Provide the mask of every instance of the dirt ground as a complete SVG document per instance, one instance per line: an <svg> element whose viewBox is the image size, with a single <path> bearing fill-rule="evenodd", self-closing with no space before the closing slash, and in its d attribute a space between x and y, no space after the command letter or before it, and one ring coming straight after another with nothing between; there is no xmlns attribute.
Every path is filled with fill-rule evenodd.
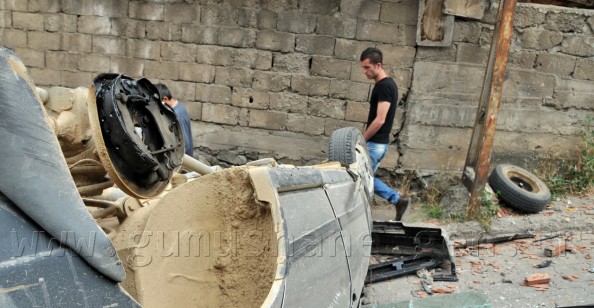
<svg viewBox="0 0 594 308"><path fill-rule="evenodd" d="M431 289L443 292L462 293L474 291L485 295L493 307L553 307L594 305L594 238L594 196L580 198L572 197L553 201L542 213L527 215L507 210L501 211L502 215L492 221L488 233L476 222L441 224L437 221L424 219L418 203L403 218L405 225L414 225L420 222L427 222L437 224L446 230L452 245L471 239L530 232L534 233L534 238L494 244L484 244L464 249L454 249L458 282L434 282ZM370 285L365 288L364 304L381 304L411 302L422 298L445 295L438 293L431 295L424 291L419 276L413 275ZM387 220L394 218L394 209L388 204L380 202L371 208L374 220ZM551 282L537 287L524 286L526 276L539 273L548 274ZM566 251L555 257L545 257L544 250L560 244L565 244L572 248L571 252ZM551 263L548 267L538 268L538 264ZM547 240L540 240L547 237L555 237Z"/></svg>

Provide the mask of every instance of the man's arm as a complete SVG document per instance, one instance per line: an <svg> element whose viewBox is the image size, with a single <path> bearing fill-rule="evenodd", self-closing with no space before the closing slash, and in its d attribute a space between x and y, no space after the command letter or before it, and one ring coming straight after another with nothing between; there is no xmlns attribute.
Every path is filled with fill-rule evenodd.
<svg viewBox="0 0 594 308"><path fill-rule="evenodd" d="M363 135L366 141L368 140L376 134L385 122L386 117L388 113L390 106L390 102L386 101L379 101L377 107L377 113L375 118L365 131Z"/></svg>

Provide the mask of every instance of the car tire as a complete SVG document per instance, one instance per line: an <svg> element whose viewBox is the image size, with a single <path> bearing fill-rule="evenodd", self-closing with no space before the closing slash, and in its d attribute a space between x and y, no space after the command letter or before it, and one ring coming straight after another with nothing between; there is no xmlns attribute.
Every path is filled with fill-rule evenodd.
<svg viewBox="0 0 594 308"><path fill-rule="evenodd" d="M510 207L526 213L536 213L542 211L546 205L551 201L551 194L546 184L533 174L522 168L509 164L499 164L493 171L489 178L489 183L500 199L502 201Z"/></svg>
<svg viewBox="0 0 594 308"><path fill-rule="evenodd" d="M345 128L337 129L331 134L329 145L329 160L339 162L343 165L350 165L356 162L358 163L359 174L364 180L364 184L370 198L373 194L373 171L371 168L371 161L364 138L360 131L354 127L347 127Z"/></svg>

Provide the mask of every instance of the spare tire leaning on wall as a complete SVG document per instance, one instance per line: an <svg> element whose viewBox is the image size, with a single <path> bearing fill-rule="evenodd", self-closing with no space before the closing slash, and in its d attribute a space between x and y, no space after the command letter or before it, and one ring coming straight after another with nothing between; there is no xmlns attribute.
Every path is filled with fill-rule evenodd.
<svg viewBox="0 0 594 308"><path fill-rule="evenodd" d="M493 171L489 178L489 183L500 199L510 207L528 213L536 213L542 211L546 205L550 202L551 194L546 184L533 174L522 168L509 164L499 164Z"/></svg>

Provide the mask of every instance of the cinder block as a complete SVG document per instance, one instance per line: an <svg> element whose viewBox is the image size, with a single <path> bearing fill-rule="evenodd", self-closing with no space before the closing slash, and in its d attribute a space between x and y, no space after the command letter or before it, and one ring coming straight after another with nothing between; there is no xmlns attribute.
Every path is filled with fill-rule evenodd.
<svg viewBox="0 0 594 308"><path fill-rule="evenodd" d="M325 119L323 118L312 116L292 113L288 114L287 123L287 129L290 131L309 134L314 135L320 135L324 133L325 123Z"/></svg>
<svg viewBox="0 0 594 308"><path fill-rule="evenodd" d="M146 22L127 18L110 18L111 22L111 27L110 34L114 36L130 38L144 38L146 35L146 28L145 23Z"/></svg>
<svg viewBox="0 0 594 308"><path fill-rule="evenodd" d="M344 14L366 20L379 20L380 13L381 9L381 2L376 0L341 0L341 10Z"/></svg>
<svg viewBox="0 0 594 308"><path fill-rule="evenodd" d="M264 51L253 49L232 49L232 66L237 67L242 67L255 69L262 70L268 70L272 67L273 57L272 52L268 51Z"/></svg>
<svg viewBox="0 0 594 308"><path fill-rule="evenodd" d="M270 10L275 12L293 10L297 10L299 7L299 0L262 0L262 7Z"/></svg>
<svg viewBox="0 0 594 308"><path fill-rule="evenodd" d="M175 42L161 42L161 56L163 60L175 62L193 62L195 58L195 46L192 44L187 44Z"/></svg>
<svg viewBox="0 0 594 308"><path fill-rule="evenodd" d="M540 30L535 30L527 29L520 35L520 39L522 48L528 49L541 50L545 50L561 44L563 37L561 33L552 31Z"/></svg>
<svg viewBox="0 0 594 308"><path fill-rule="evenodd" d="M534 69L535 61L536 61L537 53L533 51L526 51L520 50L509 54L508 59L508 65L510 68L512 67L524 69L530 69L528 70Z"/></svg>
<svg viewBox="0 0 594 308"><path fill-rule="evenodd" d="M327 118L325 119L324 130L324 134L328 136L330 136L335 130L346 127L354 127L360 130L361 131L363 131L364 124L362 123L349 121L341 120L331 118Z"/></svg>
<svg viewBox="0 0 594 308"><path fill-rule="evenodd" d="M227 105L231 103L231 91L229 87L225 86L209 84L196 83L196 100L201 102L210 103L223 104L227 104Z"/></svg>
<svg viewBox="0 0 594 308"><path fill-rule="evenodd" d="M361 40L379 42L384 43L399 44L401 45L405 42L402 37L403 35L402 26L398 25L391 24L378 22L366 21L368 22L360 22L358 26L356 37L357 40Z"/></svg>
<svg viewBox="0 0 594 308"><path fill-rule="evenodd" d="M45 53L42 51L25 48L14 48L14 52L18 55L26 67L30 67L45 68Z"/></svg>
<svg viewBox="0 0 594 308"><path fill-rule="evenodd" d="M299 0L299 7L300 11L305 12L323 15L331 15L339 11L341 3L341 0L327 0L323 1L315 0Z"/></svg>
<svg viewBox="0 0 594 308"><path fill-rule="evenodd" d="M390 145L387 152L385 157L381 160L380 168L385 169L391 171L395 171L398 166L399 153L397 147L393 145Z"/></svg>
<svg viewBox="0 0 594 308"><path fill-rule="evenodd" d="M276 28L277 20L277 13L273 11L266 9L262 9L258 12L257 17L257 25L259 29L273 30Z"/></svg>
<svg viewBox="0 0 594 308"><path fill-rule="evenodd" d="M43 69L31 67L28 71L35 84L38 86L49 86L58 85L60 81L60 72L52 69L48 69L44 68Z"/></svg>
<svg viewBox="0 0 594 308"><path fill-rule="evenodd" d="M548 74L542 74L531 71L524 71L508 70L507 74L508 78L504 81L502 98L549 98L553 96L555 84L555 77Z"/></svg>
<svg viewBox="0 0 594 308"><path fill-rule="evenodd" d="M12 28L12 12L7 10L0 10L0 28Z"/></svg>
<svg viewBox="0 0 594 308"><path fill-rule="evenodd" d="M399 68L412 68L415 58L416 52L416 48L412 47L404 46L394 46L390 45L378 44L377 47L382 51L384 64L387 66Z"/></svg>
<svg viewBox="0 0 594 308"><path fill-rule="evenodd" d="M78 54L66 52L58 51L59 52L51 51L47 51L45 54L46 67L58 70L67 70L76 71L78 68Z"/></svg>
<svg viewBox="0 0 594 308"><path fill-rule="evenodd" d="M148 60L159 60L161 56L161 43L155 41L143 40L138 40L130 39L126 41L127 45L127 55L136 58Z"/></svg>
<svg viewBox="0 0 594 308"><path fill-rule="evenodd" d="M309 114L321 117L328 117L338 119L345 119L345 108L346 102L342 100L335 99L331 99L324 97L310 97L308 101L308 114Z"/></svg>
<svg viewBox="0 0 594 308"><path fill-rule="evenodd" d="M449 47L443 47L437 48L433 47L419 46L416 48L417 52L415 61L424 62L456 62L456 57L457 49L455 44Z"/></svg>
<svg viewBox="0 0 594 308"><path fill-rule="evenodd" d="M232 65L233 61L233 49L228 47L213 46L203 45L196 45L196 62L199 63L212 65L223 66L227 66Z"/></svg>
<svg viewBox="0 0 594 308"><path fill-rule="evenodd" d="M61 43L61 35L58 33L38 32L29 31L27 34L27 43L30 48L43 51L50 50L59 50Z"/></svg>
<svg viewBox="0 0 594 308"><path fill-rule="evenodd" d="M162 81L162 83L166 84L170 90L173 97L183 102L188 101L194 101L196 88L195 83L188 82L174 81Z"/></svg>
<svg viewBox="0 0 594 308"><path fill-rule="evenodd" d="M61 82L59 85L64 87L75 88L82 86L86 87L92 84L94 75L90 73L84 72L79 72L61 71L60 74L61 78Z"/></svg>
<svg viewBox="0 0 594 308"><path fill-rule="evenodd" d="M562 44L562 51L567 54L578 56L586 57L590 57L594 56L594 37L590 36L591 35L585 36L581 36L573 35L564 37Z"/></svg>
<svg viewBox="0 0 594 308"><path fill-rule="evenodd" d="M589 81L570 79L563 79L559 77L556 77L556 83L555 90L557 93L555 98L546 100L547 104L555 107L559 109L564 108L588 109L593 110L592 97L594 94L593 82ZM573 75L577 75L579 71L576 68L576 73ZM580 63L577 64L578 68L580 67Z"/></svg>
<svg viewBox="0 0 594 308"><path fill-rule="evenodd" d="M356 82L333 79L330 85L330 97L334 98L351 100L356 101L367 101L370 85Z"/></svg>
<svg viewBox="0 0 594 308"><path fill-rule="evenodd" d="M196 3L197 4L176 3L171 4L164 4L164 21L169 22L183 24L200 23L200 6Z"/></svg>
<svg viewBox="0 0 594 308"><path fill-rule="evenodd" d="M516 12L514 20L514 27L523 28L531 27L539 25L545 23L545 16L546 12L533 5L520 3L516 8ZM497 9L496 8L493 10L496 14ZM491 24L495 24L494 20L492 20ZM483 17L484 20L487 16Z"/></svg>
<svg viewBox="0 0 594 308"><path fill-rule="evenodd" d="M61 33L61 49L66 50L72 52L87 53L91 53L92 49L92 39L91 35L72 33Z"/></svg>
<svg viewBox="0 0 594 308"><path fill-rule="evenodd" d="M77 16L73 15L61 14L47 14L44 18L44 29L49 32L77 32Z"/></svg>
<svg viewBox="0 0 594 308"><path fill-rule="evenodd" d="M298 75L305 75L309 73L309 69L311 56L310 55L295 53L282 54L276 53L274 56L272 71L287 73Z"/></svg>
<svg viewBox="0 0 594 308"><path fill-rule="evenodd" d="M299 13L295 12L282 12L278 14L277 27L278 31L284 32L299 33L313 33L316 27L317 18L316 15Z"/></svg>
<svg viewBox="0 0 594 308"><path fill-rule="evenodd" d="M201 121L202 119L202 107L203 109L202 103L198 102L190 101L186 102L183 102L188 112L188 114L191 120L197 121Z"/></svg>
<svg viewBox="0 0 594 308"><path fill-rule="evenodd" d="M397 85L399 90L399 92L401 92L400 88L409 88L411 84L412 78L412 69L389 69L388 71L388 75L393 78ZM402 97L402 93L399 93L399 96Z"/></svg>
<svg viewBox="0 0 594 308"><path fill-rule="evenodd" d="M44 20L43 15L33 13L19 12L12 12L12 26L16 29L28 30L37 31L44 31Z"/></svg>
<svg viewBox="0 0 594 308"><path fill-rule="evenodd" d="M346 105L345 120L359 122L363 123L367 123L370 105L367 103L356 102L349 101Z"/></svg>
<svg viewBox="0 0 594 308"><path fill-rule="evenodd" d="M0 2L0 9L14 11L27 11L28 9L28 3L27 1L15 0L3 0L1 1Z"/></svg>
<svg viewBox="0 0 594 308"><path fill-rule="evenodd" d="M80 71L93 72L106 72L110 70L111 66L110 61L111 61L109 57L104 55L80 54L78 57L77 66Z"/></svg>
<svg viewBox="0 0 594 308"><path fill-rule="evenodd" d="M354 61L359 61L361 53L366 49L370 47L376 47L376 44L367 42L360 42L355 40L337 39L335 48L334 53L336 58Z"/></svg>
<svg viewBox="0 0 594 308"><path fill-rule="evenodd" d="M291 88L293 92L295 92L306 95L325 96L329 94L330 80L329 78L310 76L293 76L291 82Z"/></svg>
<svg viewBox="0 0 594 308"><path fill-rule="evenodd" d="M179 76L179 67L178 63L174 62L147 61L145 61L144 76L151 79L164 79L177 80Z"/></svg>
<svg viewBox="0 0 594 308"><path fill-rule="evenodd" d="M205 83L211 83L214 81L215 73L215 67L210 65L198 64L184 64L180 66L179 73L179 78L180 80L196 82Z"/></svg>
<svg viewBox="0 0 594 308"><path fill-rule="evenodd" d="M240 8L236 10L234 7L238 7L239 5L233 7L223 6L208 5L201 8L201 15L200 20L202 25L229 27L256 27L257 23L256 11L252 10Z"/></svg>
<svg viewBox="0 0 594 308"><path fill-rule="evenodd" d="M354 38L356 34L357 20L349 18L342 17L324 16L323 15L318 17L317 21L316 34L326 35L334 37L347 38Z"/></svg>
<svg viewBox="0 0 594 308"><path fill-rule="evenodd" d="M433 96L442 96L445 98L453 95L469 97L469 100L475 100L479 98L480 93L484 76L484 66L473 64L451 63L419 62L415 62L414 67L414 73L412 85L412 91L423 93L428 93Z"/></svg>
<svg viewBox="0 0 594 308"><path fill-rule="evenodd" d="M546 13L546 19L543 27L548 30L569 33L584 33L584 29L586 25L586 16L577 12L567 11L561 11L557 12L551 11Z"/></svg>
<svg viewBox="0 0 594 308"><path fill-rule="evenodd" d="M274 110L295 113L299 113L303 114L307 113L308 103L308 97L306 96L293 93L285 92L271 92L270 95L270 108Z"/></svg>
<svg viewBox="0 0 594 308"><path fill-rule="evenodd" d="M110 65L110 72L116 73L120 73L128 75L136 78L143 77L144 71L144 59L138 59L127 57L115 56L111 58Z"/></svg>
<svg viewBox="0 0 594 308"><path fill-rule="evenodd" d="M351 62L344 60L338 60L331 57L313 56L313 59L311 69L311 74L313 75L329 77L343 79L348 80L350 76L351 72Z"/></svg>
<svg viewBox="0 0 594 308"><path fill-rule="evenodd" d="M244 68L218 67L217 66L215 77L215 83L221 85L236 87L251 87L252 83L252 76L253 72L251 70Z"/></svg>
<svg viewBox="0 0 594 308"><path fill-rule="evenodd" d="M335 42L335 38L330 36L308 35L296 35L296 42L295 51L312 55L321 55L332 56L334 52Z"/></svg>
<svg viewBox="0 0 594 308"><path fill-rule="evenodd" d="M590 59L578 59L576 63L575 71L573 75L573 77L577 79L590 80L594 80L594 61ZM594 88L594 83L593 86Z"/></svg>
<svg viewBox="0 0 594 308"><path fill-rule="evenodd" d="M189 25L183 24L181 29L182 33L181 38L182 42L202 44L216 44L218 38L219 32L219 28L215 27L199 25Z"/></svg>
<svg viewBox="0 0 594 308"><path fill-rule="evenodd" d="M27 32L23 30L4 29L0 28L0 40L4 46L12 48L23 47L27 47Z"/></svg>
<svg viewBox="0 0 594 308"><path fill-rule="evenodd" d="M540 71L554 74L558 76L571 76L574 71L576 64L576 58L574 57L561 54L554 54L542 53L537 56L535 69Z"/></svg>
<svg viewBox="0 0 594 308"><path fill-rule="evenodd" d="M153 21L164 21L164 7L162 4L151 2L141 2L133 1L129 3L129 8L128 13L130 18L135 19Z"/></svg>
<svg viewBox="0 0 594 308"><path fill-rule="evenodd" d="M239 108L234 107L226 105L216 104L202 103L202 121L222 124L233 125L238 125Z"/></svg>
<svg viewBox="0 0 594 308"><path fill-rule="evenodd" d="M242 28L226 28L220 30L218 36L218 44L224 46L228 46L245 48L249 48L254 46L256 39L256 30L252 29Z"/></svg>
<svg viewBox="0 0 594 308"><path fill-rule="evenodd" d="M482 28L480 23L472 21L456 20L454 24L453 36L452 41L455 42L459 42L477 44L479 43Z"/></svg>
<svg viewBox="0 0 594 308"><path fill-rule="evenodd" d="M114 18L115 17L127 17L128 13L129 1L127 0L103 0L99 1L94 1L94 15L101 16L105 16ZM54 0L50 2L55 2Z"/></svg>
<svg viewBox="0 0 594 308"><path fill-rule="evenodd" d="M279 32L268 30L262 30L258 31L257 35L256 48L260 49L284 52L290 52L294 51L295 43L295 36L294 34Z"/></svg>
<svg viewBox="0 0 594 308"><path fill-rule="evenodd" d="M281 130L286 128L287 124L287 113L283 112L264 110L259 110L255 109L250 111L249 120L249 127L266 128L266 129Z"/></svg>
<svg viewBox="0 0 594 308"><path fill-rule="evenodd" d="M281 74L274 72L255 71L253 75L253 84L252 86L254 89L267 90L275 92L282 91L289 88L291 83L291 76L287 74Z"/></svg>
<svg viewBox="0 0 594 308"><path fill-rule="evenodd" d="M116 55L122 55L122 56L126 54L126 40L124 39L114 37L102 36L94 36L92 39L92 47L93 53L105 54Z"/></svg>
<svg viewBox="0 0 594 308"><path fill-rule="evenodd" d="M62 10L62 12L66 14L77 15L94 15L94 0L59 0Z"/></svg>
<svg viewBox="0 0 594 308"><path fill-rule="evenodd" d="M78 19L78 31L79 33L99 35L109 35L111 30L111 23L109 17L91 16L80 16Z"/></svg>
<svg viewBox="0 0 594 308"><path fill-rule="evenodd" d="M151 40L179 41L181 40L181 36L182 32L181 29L181 25L164 22L147 22L145 25L147 38Z"/></svg>
<svg viewBox="0 0 594 308"><path fill-rule="evenodd" d="M248 108L255 109L268 109L270 105L270 99L269 92L265 91L256 90L245 88L234 88L232 93L231 104L238 107Z"/></svg>
<svg viewBox="0 0 594 308"><path fill-rule="evenodd" d="M479 46L467 44L458 44L457 51L457 62L474 63L485 65L487 62L490 48L487 46Z"/></svg>
<svg viewBox="0 0 594 308"><path fill-rule="evenodd" d="M382 4L381 9L380 17L380 21L385 22L396 24L414 25L415 27L417 23L419 7L419 0L406 0L390 3L386 2Z"/></svg>

